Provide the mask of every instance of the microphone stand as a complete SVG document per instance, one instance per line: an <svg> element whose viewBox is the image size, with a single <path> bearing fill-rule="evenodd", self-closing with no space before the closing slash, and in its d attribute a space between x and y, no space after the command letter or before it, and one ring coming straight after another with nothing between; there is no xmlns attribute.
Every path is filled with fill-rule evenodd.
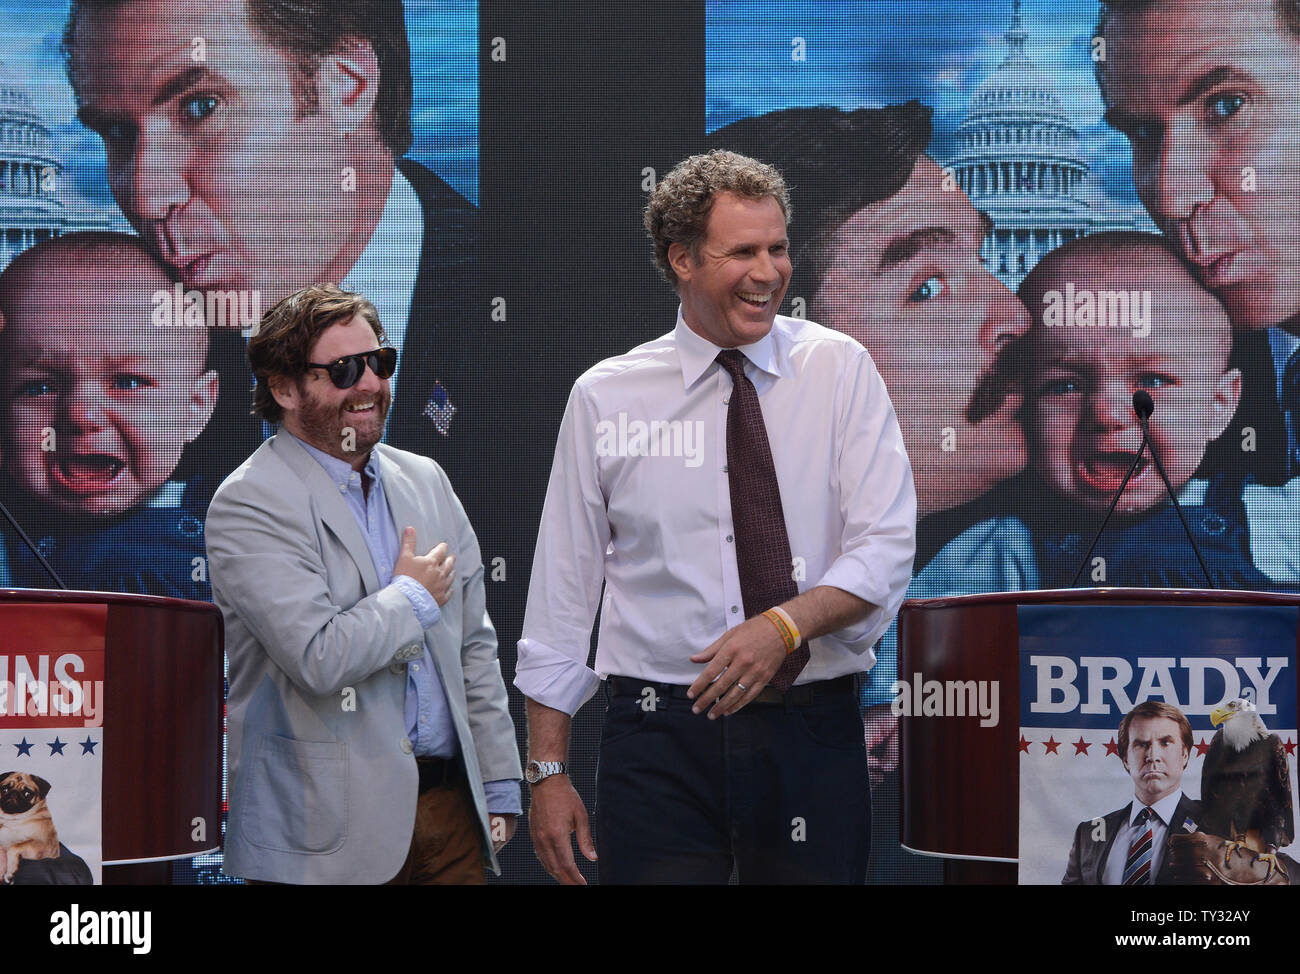
<svg viewBox="0 0 1300 974"><path fill-rule="evenodd" d="M1204 574L1209 589L1216 588L1200 551L1193 537L1170 481L1156 450L1152 446L1149 450L1159 475L1167 490L1177 514ZM1143 442L1148 443L1147 416L1139 411L1138 416L1143 432Z"/></svg>
<svg viewBox="0 0 1300 974"><path fill-rule="evenodd" d="M0 501L0 512L8 522L60 589L67 590L67 586L41 553L12 515L4 504Z"/></svg>
<svg viewBox="0 0 1300 974"><path fill-rule="evenodd" d="M1125 476L1097 530L1094 537L1078 567L1070 583L1071 588L1076 586L1080 576L1099 540L1122 495L1141 460L1142 456L1148 445L1147 430L1145 423L1142 423L1142 440L1133 462Z"/></svg>
<svg viewBox="0 0 1300 974"><path fill-rule="evenodd" d="M1077 585L1079 578L1132 476L1136 470L1144 451L1149 452L1173 505L1203 572L1209 589L1216 589L1214 583L1188 525L1170 481L1156 450L1150 442L1148 420L1155 406L1149 394L1144 390L1138 390L1133 397L1133 407L1142 431L1142 440L1138 451L1092 541L1078 567L1070 584L1071 589Z"/></svg>

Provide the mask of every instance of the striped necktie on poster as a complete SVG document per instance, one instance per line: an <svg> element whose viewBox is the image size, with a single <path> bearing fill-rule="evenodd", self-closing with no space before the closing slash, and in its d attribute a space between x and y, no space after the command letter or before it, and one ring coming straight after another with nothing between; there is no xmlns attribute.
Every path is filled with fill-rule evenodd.
<svg viewBox="0 0 1300 974"><path fill-rule="evenodd" d="M1154 813L1150 807L1145 806L1135 819L1133 825L1133 834L1122 880L1122 885L1151 885L1151 866L1153 850L1153 836L1150 821Z"/></svg>
<svg viewBox="0 0 1300 974"><path fill-rule="evenodd" d="M798 595L798 589L793 577L793 564L775 468L757 391L744 372L745 357L736 349L722 350L716 358L734 382L727 415L727 465L738 569L746 619L755 616ZM794 652L788 654L768 685L786 693L811 658L807 644L802 640Z"/></svg>

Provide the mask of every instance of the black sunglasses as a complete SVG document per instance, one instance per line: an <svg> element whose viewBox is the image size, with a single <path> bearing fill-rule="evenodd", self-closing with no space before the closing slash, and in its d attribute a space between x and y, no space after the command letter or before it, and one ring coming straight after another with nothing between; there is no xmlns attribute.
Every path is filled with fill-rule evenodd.
<svg viewBox="0 0 1300 974"><path fill-rule="evenodd" d="M309 368L318 368L327 370L332 381L338 389L347 389L352 387L361 379L367 364L379 379L387 379L394 373L397 361L397 349L390 347L382 347L372 351L342 357L329 364L309 362L305 363Z"/></svg>

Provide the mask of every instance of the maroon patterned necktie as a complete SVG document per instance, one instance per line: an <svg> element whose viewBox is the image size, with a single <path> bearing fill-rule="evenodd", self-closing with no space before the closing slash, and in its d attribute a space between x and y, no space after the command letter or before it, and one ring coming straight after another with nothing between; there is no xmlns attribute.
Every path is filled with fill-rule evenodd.
<svg viewBox="0 0 1300 974"><path fill-rule="evenodd" d="M729 401L727 421L727 464L740 585L747 620L800 594L793 578L793 563L776 474L757 391L744 372L745 356L737 350L729 349L719 352L717 360L733 379L733 390ZM768 684L783 692L788 691L811 657L806 643L801 641L797 649L786 658Z"/></svg>

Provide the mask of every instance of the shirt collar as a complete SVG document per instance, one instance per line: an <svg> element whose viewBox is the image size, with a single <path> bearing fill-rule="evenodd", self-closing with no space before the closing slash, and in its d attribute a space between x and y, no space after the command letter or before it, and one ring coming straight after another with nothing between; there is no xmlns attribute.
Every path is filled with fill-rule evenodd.
<svg viewBox="0 0 1300 974"><path fill-rule="evenodd" d="M327 454L281 427L281 434L292 437L314 458L318 461L336 485L341 488L346 488L352 481L354 470L349 462ZM377 482L380 477L380 457L377 449L372 449L364 469L365 473L370 477L372 482Z"/></svg>
<svg viewBox="0 0 1300 974"><path fill-rule="evenodd" d="M400 349L402 337L406 329L417 276L423 235L423 213L419 198L408 180L399 170L395 170L392 184L379 223L359 258L341 283L345 289L363 294L374 304L390 340Z"/></svg>
<svg viewBox="0 0 1300 974"><path fill-rule="evenodd" d="M1169 826L1173 824L1172 819L1182 795L1181 788L1177 790L1150 806L1164 825ZM1131 826L1144 807L1136 798L1130 809L1129 824Z"/></svg>
<svg viewBox="0 0 1300 974"><path fill-rule="evenodd" d="M1276 386L1275 391L1280 402L1281 398L1281 386L1287 364L1293 353L1300 349L1300 338L1280 327L1270 327L1267 332L1273 361L1276 380Z"/></svg>
<svg viewBox="0 0 1300 974"><path fill-rule="evenodd" d="M722 349L693 331L686 323L679 305L674 335L685 387L689 388L703 376L715 362L718 354ZM781 321L776 321L769 333L757 342L739 348L749 361L762 371L779 378L785 377L788 371L782 346L787 337Z"/></svg>

